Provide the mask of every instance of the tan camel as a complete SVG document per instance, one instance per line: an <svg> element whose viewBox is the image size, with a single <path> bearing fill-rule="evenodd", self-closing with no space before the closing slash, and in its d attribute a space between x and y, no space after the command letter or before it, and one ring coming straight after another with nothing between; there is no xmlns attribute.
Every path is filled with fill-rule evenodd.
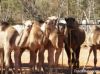
<svg viewBox="0 0 100 74"><path fill-rule="evenodd" d="M6 71L5 70L6 74L8 74L8 67L9 67L10 63L9 61L10 61L10 58L11 58L11 52L13 50L15 51L15 68L16 68L16 73L17 73L18 65L19 65L20 48L19 45L17 44L19 42L20 43L19 39L20 41L21 35L16 31L16 29L13 27L12 26L9 26L9 27L7 26L9 28L5 29L0 32L0 35L2 35L0 36L0 40L2 40L0 45L0 49L4 49L4 63L5 63ZM3 24L2 26L1 29L5 28L6 26L5 25L6 25L6 22L3 22ZM29 28L27 28L27 26L26 26L26 29L24 29L28 31ZM28 37L28 35L25 36L25 37ZM23 40L22 38L21 40ZM29 27L29 26L28 26ZM23 31L24 32L24 31ZM22 41L23 42L23 41Z"/></svg>
<svg viewBox="0 0 100 74"><path fill-rule="evenodd" d="M4 43L5 32L4 31L8 28L9 24L8 22L2 21L1 20L0 29L0 62L1 70L1 74L3 74L3 69L4 65L3 67L4 63L4 48L3 45L4 47L3 41Z"/></svg>
<svg viewBox="0 0 100 74"><path fill-rule="evenodd" d="M90 37L91 40L90 49L87 61L84 67L85 69L85 67L88 63L89 59L90 56L92 51L93 51L94 57L94 68L96 68L97 60L97 49L99 49L100 51L100 27L96 25L94 25L90 28L92 29L91 38Z"/></svg>
<svg viewBox="0 0 100 74"><path fill-rule="evenodd" d="M17 44L18 48L19 46L21 50L20 53L21 51L20 57L22 56L21 55L26 48L30 51L30 67L34 67L34 71L35 70L36 60L36 55L38 50L41 49L42 49L43 45L44 34L43 33L40 27L40 26L39 22L35 21L34 21L32 26L31 29L26 29L28 28L24 29L24 30L22 35L20 39L19 37L19 39L16 44ZM21 42L18 42L19 41ZM19 59L20 59L20 58L19 58Z"/></svg>
<svg viewBox="0 0 100 74"><path fill-rule="evenodd" d="M63 29L65 28L64 24L63 26L62 23L59 22L60 25L56 27L56 25L58 18L53 16L54 17L49 17L44 23L41 28L42 28L43 31L45 35L45 39L47 39L43 42L46 43L44 45L44 49L43 49L39 51L39 56L38 54L39 58L39 65L43 65L44 61L44 53L45 49L48 49L48 63L51 68L55 63L55 65L59 65L58 64L59 57L63 47L63 42L65 35L65 30L67 33L67 29ZM54 55L54 51L56 50L56 52ZM66 24L66 22L63 23ZM55 54L55 59L54 57Z"/></svg>

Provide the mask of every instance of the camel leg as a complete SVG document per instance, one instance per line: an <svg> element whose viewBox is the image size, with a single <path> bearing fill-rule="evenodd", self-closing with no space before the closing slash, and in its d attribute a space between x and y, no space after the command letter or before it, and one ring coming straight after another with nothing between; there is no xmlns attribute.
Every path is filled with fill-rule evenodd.
<svg viewBox="0 0 100 74"><path fill-rule="evenodd" d="M23 73L21 66L22 66L21 59L22 53L23 53L25 49L23 50L21 50L19 56L18 60L19 59L18 63L19 62L20 74L24 74Z"/></svg>
<svg viewBox="0 0 100 74"><path fill-rule="evenodd" d="M71 61L73 65L75 61L75 52L71 52L73 53L71 54L72 56L72 58Z"/></svg>
<svg viewBox="0 0 100 74"><path fill-rule="evenodd" d="M15 72L14 68L13 70L14 64L11 57L11 53L10 51L9 60L10 66L12 70L13 73L15 73Z"/></svg>
<svg viewBox="0 0 100 74"><path fill-rule="evenodd" d="M21 62L21 58L22 54L25 50L26 49L22 48L20 50L19 60L20 70L21 74L24 74L22 73Z"/></svg>
<svg viewBox="0 0 100 74"><path fill-rule="evenodd" d="M40 49L38 55L38 59L39 63L38 67L39 71L41 71L41 67L43 67L44 61L44 55L45 49Z"/></svg>
<svg viewBox="0 0 100 74"><path fill-rule="evenodd" d="M79 68L79 62L80 50L80 45L76 50L76 55L75 53L76 57L76 68Z"/></svg>
<svg viewBox="0 0 100 74"><path fill-rule="evenodd" d="M51 48L48 49L48 73L49 74L49 73L52 74L52 68L54 65L54 51L55 49L51 47Z"/></svg>
<svg viewBox="0 0 100 74"><path fill-rule="evenodd" d="M17 48L14 52L15 65L15 74L18 74L18 70L20 67L19 59L20 55L20 50L18 49Z"/></svg>
<svg viewBox="0 0 100 74"><path fill-rule="evenodd" d="M49 67L52 67L54 64L54 47L53 49L52 47L48 49L48 61Z"/></svg>
<svg viewBox="0 0 100 74"><path fill-rule="evenodd" d="M20 72L21 72L21 74L22 74L22 69L21 69L21 56L22 56L22 54L24 52L25 49L21 49L21 50L16 52L16 51L14 52L14 59L16 59L17 56L18 55L19 57L17 58L18 59L18 64L19 66L18 67L20 67ZM13 69L14 66L11 58L11 55L10 55L10 62L14 74L15 73L15 70ZM17 54L18 52L19 54ZM16 62L16 60L15 61ZM11 53L10 53L11 54ZM16 53L16 54L15 54ZM13 66L12 65L13 65Z"/></svg>
<svg viewBox="0 0 100 74"><path fill-rule="evenodd" d="M70 68L71 66L71 54L70 50L65 43L65 50L67 54L68 58L68 64Z"/></svg>
<svg viewBox="0 0 100 74"><path fill-rule="evenodd" d="M93 48L91 46L89 53L86 63L83 68L83 71L88 63L89 59L89 58L91 54L91 53L93 50Z"/></svg>
<svg viewBox="0 0 100 74"><path fill-rule="evenodd" d="M97 50L94 44L93 48L94 60L94 72L92 73L96 74L96 70L95 72L97 61Z"/></svg>
<svg viewBox="0 0 100 74"><path fill-rule="evenodd" d="M72 56L71 60L72 66L75 70L76 66L76 52L74 50L71 54Z"/></svg>
<svg viewBox="0 0 100 74"><path fill-rule="evenodd" d="M32 70L33 71L32 69L33 63L33 56L34 52L33 54L31 50L30 53L30 74L32 74Z"/></svg>
<svg viewBox="0 0 100 74"><path fill-rule="evenodd" d="M31 51L30 52L30 70L32 73L32 67L34 72L35 70L36 61L37 55L37 51L33 51L35 50Z"/></svg>
<svg viewBox="0 0 100 74"><path fill-rule="evenodd" d="M70 49L70 47L69 49L65 43L65 50L67 54L68 58L68 65L70 70L70 74L73 74L73 70L72 63L72 53Z"/></svg>
<svg viewBox="0 0 100 74"><path fill-rule="evenodd" d="M57 67L58 63L60 54L61 54L62 48L60 48L56 50L55 57L55 64Z"/></svg>
<svg viewBox="0 0 100 74"><path fill-rule="evenodd" d="M94 47L93 51L94 57L94 67L96 67L97 61L97 51L95 47Z"/></svg>
<svg viewBox="0 0 100 74"><path fill-rule="evenodd" d="M9 59L10 53L10 49L9 44L6 44L6 46L4 46L4 57L5 69L5 74L8 74L10 65L9 60L10 62L10 57Z"/></svg>
<svg viewBox="0 0 100 74"><path fill-rule="evenodd" d="M4 52L2 51L0 51L1 63L1 74L5 74L3 73L4 63Z"/></svg>

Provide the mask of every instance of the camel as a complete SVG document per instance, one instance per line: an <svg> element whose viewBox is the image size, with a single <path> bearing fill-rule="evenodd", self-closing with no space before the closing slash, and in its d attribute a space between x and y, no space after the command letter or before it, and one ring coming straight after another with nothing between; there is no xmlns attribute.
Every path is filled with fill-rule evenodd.
<svg viewBox="0 0 100 74"><path fill-rule="evenodd" d="M93 51L94 57L94 68L96 68L97 60L97 49L99 49L100 51L100 27L95 25L94 25L90 28L92 29L91 38L90 37L91 41L91 44L89 44L90 49L87 61L84 67L85 69L85 67L88 63L89 59L90 56L92 51Z"/></svg>
<svg viewBox="0 0 100 74"><path fill-rule="evenodd" d="M3 67L4 63L4 54L3 43L5 35L5 32L4 31L8 28L9 24L8 22L2 21L1 20L0 29L0 43L1 41L0 48L0 62L1 70L1 74L3 74L3 68L4 66Z"/></svg>
<svg viewBox="0 0 100 74"><path fill-rule="evenodd" d="M20 67L21 59L21 55L25 49L28 49L30 52L30 68L32 69L33 66L35 71L36 59L36 55L39 48L40 50L43 46L42 47L43 41L42 41L44 37L44 35L40 27L39 22L35 21L34 21L32 25L30 27L28 23L28 26L26 28L25 27L23 31L20 35L15 28L15 27L10 26L6 31L6 37L5 35L6 39L5 37L6 41L4 42L9 42L5 44L6 48L5 47L4 52L6 52L6 54L4 56L4 61L7 63L5 64L7 68L6 70L7 70L9 66L9 61L8 63L10 56L9 58L10 54L10 53L13 49L14 51L15 65L15 73L18 73L18 68ZM9 36L10 34L10 38Z"/></svg>
<svg viewBox="0 0 100 74"><path fill-rule="evenodd" d="M20 43L20 41L22 41L22 39L20 40L21 37L21 35L17 32L17 30L13 27L12 26L8 26L8 23L7 22L3 22L3 25L0 27L1 28L0 35L2 35L0 36L0 40L2 40L0 45L0 49L2 49L4 51L4 63L5 63L5 68L6 68L6 71L5 72L6 72L6 74L8 74L8 69L10 64L10 59L11 59L11 52L13 50L15 51L15 64L17 66L17 65L20 65L18 63L19 62L19 59L16 56L19 56L20 53L19 52L20 52L20 47L18 46L18 41ZM30 26L29 25L25 25L26 28L25 28L25 30L28 30ZM15 67L16 68L16 73L17 73L17 67ZM28 35L24 36L27 37ZM6 29L5 27L7 27ZM7 24L7 26L6 25ZM28 28L27 27L28 27ZM19 41L20 40L20 41ZM1 51L1 50L0 50ZM16 60L17 59L17 60ZM16 62L17 62L17 63Z"/></svg>
<svg viewBox="0 0 100 74"><path fill-rule="evenodd" d="M67 25L67 32L68 30L67 37L66 37L64 42L65 44L65 50L67 54L68 58L68 63L69 67L78 68L79 68L79 57L81 46L85 40L85 31L84 30L79 28L79 25L76 19L72 17L67 17L69 18L65 18L66 22L67 22L66 27Z"/></svg>
<svg viewBox="0 0 100 74"><path fill-rule="evenodd" d="M55 65L56 66L58 66L58 62L60 54L62 50L64 41L64 38L66 34L65 35L65 30L67 33L67 29L65 29L65 25L62 24L66 24L66 20L65 22L64 18L62 23L60 18L58 22L58 17L52 16L53 17L48 17L48 18L41 27L45 35L45 39L47 39L44 41L47 41L43 43L46 43L44 45L44 49L40 50L39 51L39 56L38 54L39 58L39 65L43 65L44 61L44 52L47 48L48 52L48 61L49 67L51 67ZM57 52L54 54L54 50L55 51ZM54 56L54 55L55 55L55 59Z"/></svg>
<svg viewBox="0 0 100 74"><path fill-rule="evenodd" d="M36 56L37 52L39 49L43 49L43 44L44 34L41 29L40 27L40 23L36 21L34 21L30 31L29 29L27 30L28 29L24 29L23 33L20 40L17 40L21 42L17 42L17 46L20 47L21 51L20 52L20 57L22 56L21 55L25 49L28 49L30 52L30 66L31 70L33 66L34 70L35 70L36 60ZM20 58L19 58L19 59L20 59Z"/></svg>

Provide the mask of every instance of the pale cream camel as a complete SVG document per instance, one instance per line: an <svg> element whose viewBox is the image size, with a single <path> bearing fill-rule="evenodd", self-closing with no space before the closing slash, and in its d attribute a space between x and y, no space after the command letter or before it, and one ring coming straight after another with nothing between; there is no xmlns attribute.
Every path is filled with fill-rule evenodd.
<svg viewBox="0 0 100 74"><path fill-rule="evenodd" d="M4 63L4 48L3 45L4 47L4 42L5 32L4 31L8 28L9 24L8 22L2 21L1 20L0 27L0 64L1 70L1 74L3 74L3 69L4 65L3 67Z"/></svg>

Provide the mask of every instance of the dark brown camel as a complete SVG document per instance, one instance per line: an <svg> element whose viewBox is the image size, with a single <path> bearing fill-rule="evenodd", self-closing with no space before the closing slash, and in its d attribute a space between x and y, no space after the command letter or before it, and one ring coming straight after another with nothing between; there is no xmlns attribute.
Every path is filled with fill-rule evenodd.
<svg viewBox="0 0 100 74"><path fill-rule="evenodd" d="M80 29L79 26L78 22L74 19L76 18L69 17L67 18L65 18L65 19L67 23L67 25L66 25L68 30L68 34L64 42L65 42L65 50L67 54L68 58L68 63L69 67L73 66L73 68L78 68L79 66L79 58L81 46L82 44L85 40L85 34L84 30Z"/></svg>

